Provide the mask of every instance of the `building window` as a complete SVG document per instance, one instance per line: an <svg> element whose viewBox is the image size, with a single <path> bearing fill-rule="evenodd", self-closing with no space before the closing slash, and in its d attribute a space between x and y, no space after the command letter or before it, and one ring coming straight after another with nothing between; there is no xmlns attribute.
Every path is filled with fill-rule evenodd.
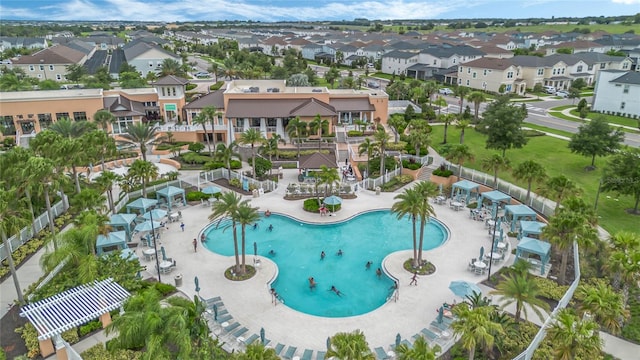
<svg viewBox="0 0 640 360"><path fill-rule="evenodd" d="M116 134L126 133L128 127L134 123L133 118L130 116L126 116L122 117L117 117L115 121L112 126L113 128L113 133Z"/></svg>
<svg viewBox="0 0 640 360"><path fill-rule="evenodd" d="M70 119L69 114L68 112L65 112L61 113L56 113L56 121L59 121L63 119Z"/></svg>
<svg viewBox="0 0 640 360"><path fill-rule="evenodd" d="M477 73L475 72L472 73L472 78L476 79L475 78L477 77Z"/></svg>
<svg viewBox="0 0 640 360"><path fill-rule="evenodd" d="M464 72L463 71L463 67L460 67L459 70L460 73Z"/></svg>
<svg viewBox="0 0 640 360"><path fill-rule="evenodd" d="M39 69L40 71L44 71L44 65L39 65Z"/></svg>
<svg viewBox="0 0 640 360"><path fill-rule="evenodd" d="M466 81L466 86L469 86L470 85L470 81L468 78Z"/></svg>
<svg viewBox="0 0 640 360"><path fill-rule="evenodd" d="M35 71L35 67L33 65L29 65L29 71Z"/></svg>
<svg viewBox="0 0 640 360"><path fill-rule="evenodd" d="M218 125L224 125L223 117L222 115L218 115L217 117L218 123Z"/></svg>
<svg viewBox="0 0 640 360"><path fill-rule="evenodd" d="M54 65L49 65L49 69L50 71L54 71Z"/></svg>
<svg viewBox="0 0 640 360"><path fill-rule="evenodd" d="M540 76L544 75L544 68L539 68L537 71L537 75Z"/></svg>
<svg viewBox="0 0 640 360"><path fill-rule="evenodd" d="M582 72L583 66L581 65L580 64L577 68L577 72Z"/></svg>
<svg viewBox="0 0 640 360"><path fill-rule="evenodd" d="M588 71L592 71L593 69L593 65L589 65L588 67Z"/></svg>
<svg viewBox="0 0 640 360"><path fill-rule="evenodd" d="M76 121L86 121L87 119L86 112L74 112L73 114L75 122Z"/></svg>
<svg viewBox="0 0 640 360"><path fill-rule="evenodd" d="M512 79L514 74L513 72L507 72L507 79Z"/></svg>
<svg viewBox="0 0 640 360"><path fill-rule="evenodd" d="M165 88L163 87L161 87L162 95L164 98L166 96L165 92Z"/></svg>
<svg viewBox="0 0 640 360"><path fill-rule="evenodd" d="M37 74L37 78L41 79L42 78L42 74Z"/></svg>
<svg viewBox="0 0 640 360"><path fill-rule="evenodd" d="M452 63L455 64L456 62L456 58L453 58L453 59Z"/></svg>
<svg viewBox="0 0 640 360"><path fill-rule="evenodd" d="M625 109L625 102L621 102L620 109L623 110Z"/></svg>
<svg viewBox="0 0 640 360"><path fill-rule="evenodd" d="M623 64L622 69L625 70L629 68L629 63L627 62L623 62Z"/></svg>
<svg viewBox="0 0 640 360"><path fill-rule="evenodd" d="M45 113L47 114L38 114L38 119L40 126L41 131L50 127L52 123L52 118L50 113Z"/></svg>
<svg viewBox="0 0 640 360"><path fill-rule="evenodd" d="M60 74L56 74L56 79L57 81L61 81L62 80L62 76Z"/></svg>
<svg viewBox="0 0 640 360"><path fill-rule="evenodd" d="M252 118L251 117L250 122L251 120L250 125L252 128L260 128L261 120L260 118Z"/></svg>
<svg viewBox="0 0 640 360"><path fill-rule="evenodd" d="M565 69L563 69L565 68L561 69L561 73L564 74L565 73Z"/></svg>
<svg viewBox="0 0 640 360"><path fill-rule="evenodd" d="M172 96L174 96L175 98L176 94L176 87L173 87L172 90Z"/></svg>
<svg viewBox="0 0 640 360"><path fill-rule="evenodd" d="M487 76L487 71L485 68L483 71L483 76Z"/></svg>
<svg viewBox="0 0 640 360"><path fill-rule="evenodd" d="M5 135L12 135L16 133L16 130L14 122L13 117L12 115L8 115L4 116L0 116L0 131Z"/></svg>
<svg viewBox="0 0 640 360"><path fill-rule="evenodd" d="M469 67L467 71L468 74L472 73L471 72L471 68Z"/></svg>
<svg viewBox="0 0 640 360"><path fill-rule="evenodd" d="M555 75L556 75L556 69L553 69L553 70L552 74Z"/></svg>
<svg viewBox="0 0 640 360"><path fill-rule="evenodd" d="M244 119L238 118L239 119L235 119L235 127L234 132L238 133L242 133L244 130L243 131L244 125Z"/></svg>
<svg viewBox="0 0 640 360"><path fill-rule="evenodd" d="M151 69L153 66L153 61L149 61L148 64Z"/></svg>
<svg viewBox="0 0 640 360"><path fill-rule="evenodd" d="M629 92L630 85L629 84L625 84L624 86L623 93L628 94L626 93L630 93Z"/></svg>
<svg viewBox="0 0 640 360"><path fill-rule="evenodd" d="M600 65L600 69L605 69L606 65L605 63L601 63Z"/></svg>

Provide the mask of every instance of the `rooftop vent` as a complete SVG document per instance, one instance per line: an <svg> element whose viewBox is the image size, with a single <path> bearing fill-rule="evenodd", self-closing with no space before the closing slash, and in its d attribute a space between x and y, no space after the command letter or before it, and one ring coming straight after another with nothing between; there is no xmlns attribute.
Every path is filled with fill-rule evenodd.
<svg viewBox="0 0 640 360"><path fill-rule="evenodd" d="M312 89L312 92L317 93L322 92L322 89Z"/></svg>

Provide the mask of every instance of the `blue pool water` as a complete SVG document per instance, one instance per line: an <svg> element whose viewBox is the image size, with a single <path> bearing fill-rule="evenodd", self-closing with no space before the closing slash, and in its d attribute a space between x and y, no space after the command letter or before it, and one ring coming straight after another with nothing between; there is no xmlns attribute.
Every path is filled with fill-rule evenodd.
<svg viewBox="0 0 640 360"><path fill-rule="evenodd" d="M412 227L409 218L399 220L387 210L367 212L342 223L321 225L303 223L288 217L274 214L267 218L262 217L256 230L248 227L246 233L246 245L247 263L252 264L253 244L256 243L258 254L272 259L278 265L279 273L273 286L283 299L286 306L304 313L326 317L344 317L358 315L372 311L386 302L393 281L384 274L377 278L376 270L387 255L398 250L412 249ZM234 256L232 230L210 226L205 232L207 240L204 246L215 253L228 256ZM446 228L435 219L425 226L424 250L432 249L441 245L448 236ZM309 286L308 277L314 277L317 287L312 291ZM333 285L344 294L339 297L329 289ZM367 260L373 262L370 270L366 269ZM319 256L323 250L327 254L323 261ZM241 239L241 232L238 228L238 243ZM342 256L336 255L340 248L343 252ZM273 225L273 231L268 230L269 225ZM276 255L269 255L271 249Z"/></svg>

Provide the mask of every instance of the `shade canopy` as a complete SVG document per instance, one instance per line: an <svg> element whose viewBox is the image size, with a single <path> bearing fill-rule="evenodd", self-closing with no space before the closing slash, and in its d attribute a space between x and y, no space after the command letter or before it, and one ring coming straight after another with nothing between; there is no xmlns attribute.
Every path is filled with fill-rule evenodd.
<svg viewBox="0 0 640 360"><path fill-rule="evenodd" d="M545 269L545 265L549 262L551 245L547 242L540 240L528 237L523 237L520 241L516 249L516 258L522 258L527 259L529 254L534 254L539 256L541 260L540 269L541 274L544 274Z"/></svg>
<svg viewBox="0 0 640 360"><path fill-rule="evenodd" d="M124 259L139 259L137 255L134 251L129 248L128 248L121 250L121 257Z"/></svg>
<svg viewBox="0 0 640 360"><path fill-rule="evenodd" d="M135 226L135 231L140 232L147 232L155 229L159 229L160 227L160 222L154 221L153 222L149 221L145 221L145 222L139 224Z"/></svg>
<svg viewBox="0 0 640 360"><path fill-rule="evenodd" d="M452 190L451 197L461 201L463 197L467 201L465 202L469 203L471 199L476 199L479 195L479 189L480 185L471 181L467 180L462 180L457 182L452 185Z"/></svg>
<svg viewBox="0 0 640 360"><path fill-rule="evenodd" d="M542 222L536 221L528 221L520 220L520 229L518 238L520 239L523 237L532 237L531 235L537 236L541 234L543 229L547 224Z"/></svg>
<svg viewBox="0 0 640 360"><path fill-rule="evenodd" d="M182 202L183 206L186 206L186 201L185 190L181 188L173 186L168 186L164 188L156 191L156 197L159 202L163 198L167 203L169 210L171 210L173 206L176 202Z"/></svg>
<svg viewBox="0 0 640 360"><path fill-rule="evenodd" d="M485 192L480 195L478 202L480 206L483 204L484 200L488 200L491 204L492 213L492 217L495 217L497 213L499 203L508 203L512 200L510 196L501 192L497 190Z"/></svg>
<svg viewBox="0 0 640 360"><path fill-rule="evenodd" d="M120 249L122 250L128 248L127 244L127 236L125 231L119 231L115 232L110 232L107 236L103 235L98 235L96 241L96 251L98 255Z"/></svg>
<svg viewBox="0 0 640 360"><path fill-rule="evenodd" d="M449 288L455 295L463 298L467 296L472 296L474 292L479 294L482 293L481 289L475 284L464 281L452 281L449 286Z"/></svg>
<svg viewBox="0 0 640 360"><path fill-rule="evenodd" d="M123 230L126 232L127 240L131 242L131 234L134 229L134 223L137 216L134 214L113 214L110 218L108 225L110 225L112 229L116 231Z"/></svg>
<svg viewBox="0 0 640 360"><path fill-rule="evenodd" d="M530 220L535 220L537 216L536 212L528 206L524 205L505 205L505 217L511 220L511 226L510 230L515 232L517 222L523 219Z"/></svg>
<svg viewBox="0 0 640 360"><path fill-rule="evenodd" d="M167 215L167 211L160 209L152 209L152 210L145 212L142 216L144 219L151 220L151 219L158 220L166 216Z"/></svg>
<svg viewBox="0 0 640 360"><path fill-rule="evenodd" d="M221 190L219 187L215 186L207 186L201 190L202 193L210 195L213 195L221 192Z"/></svg>
<svg viewBox="0 0 640 360"><path fill-rule="evenodd" d="M146 212L156 206L159 200L144 198L139 198L126 205L127 213L131 213L135 209L137 213L141 214Z"/></svg>
<svg viewBox="0 0 640 360"><path fill-rule="evenodd" d="M334 195L331 196L327 197L323 200L323 202L324 204L329 205L337 205L342 203L342 198Z"/></svg>

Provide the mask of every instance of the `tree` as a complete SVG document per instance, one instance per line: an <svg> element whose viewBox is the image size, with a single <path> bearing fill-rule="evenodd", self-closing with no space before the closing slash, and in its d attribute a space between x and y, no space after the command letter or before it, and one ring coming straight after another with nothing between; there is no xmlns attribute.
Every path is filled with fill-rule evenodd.
<svg viewBox="0 0 640 360"><path fill-rule="evenodd" d="M591 160L590 170L595 169L595 160L596 156L605 156L613 153L619 148L624 137L624 131L620 129L613 129L608 124L605 118L601 114L589 122L580 126L577 133L572 136L568 146L572 153L577 153L584 156L591 156Z"/></svg>
<svg viewBox="0 0 640 360"><path fill-rule="evenodd" d="M83 76L87 75L87 71L86 69L83 65L77 64L72 64L66 67L67 72L65 76L69 81L75 82L79 82Z"/></svg>
<svg viewBox="0 0 640 360"><path fill-rule="evenodd" d="M555 359L562 360L570 360L580 358L588 358L601 352L602 348L602 341L599 337L598 332L598 326L594 321L581 319L570 308L566 308L559 311L555 318L557 320L552 323L547 332L547 337L554 345L552 351Z"/></svg>
<svg viewBox="0 0 640 360"><path fill-rule="evenodd" d="M283 140L280 135L276 134L272 134L272 136L264 142L261 148L261 152L269 157L269 161L271 162L274 155L278 159L280 152L279 147L279 143L285 144L284 138Z"/></svg>
<svg viewBox="0 0 640 360"><path fill-rule="evenodd" d="M419 336L415 341L411 348L405 344L401 344L394 350L398 356L398 360L437 360L437 355L441 350L440 346L436 344L432 347L430 347L429 343L425 340L423 336Z"/></svg>
<svg viewBox="0 0 640 360"><path fill-rule="evenodd" d="M549 311L549 307L547 303L539 297L541 294L537 282L527 274L510 274L503 277L503 281L498 284L495 290L489 293L502 296L502 309L514 303L516 304L515 319L517 323L520 319L521 313L524 312L525 319L528 320L527 305L533 310L540 320L544 321L544 316L541 310Z"/></svg>
<svg viewBox="0 0 640 360"><path fill-rule="evenodd" d="M458 119L456 123L456 128L460 129L460 144L463 144L464 142L465 129L470 126L470 121L465 119Z"/></svg>
<svg viewBox="0 0 640 360"><path fill-rule="evenodd" d="M436 93L438 89L438 84L434 81L428 81L421 84L421 87L424 94L427 98L430 106L432 103L432 95Z"/></svg>
<svg viewBox="0 0 640 360"><path fill-rule="evenodd" d="M340 182L340 176L338 172L337 168L328 168L324 165L321 165L320 170L318 174L318 179L317 183L325 185L325 197L328 195L327 190L327 184L329 187L329 194L333 192L333 185Z"/></svg>
<svg viewBox="0 0 640 360"><path fill-rule="evenodd" d="M257 175L255 169L256 171L256 157L255 144L261 144L264 140L264 138L259 130L251 128L241 134L240 140L240 144L251 145L252 159L253 175L253 179L256 179Z"/></svg>
<svg viewBox="0 0 640 360"><path fill-rule="evenodd" d="M376 144L370 140L370 138L366 137L363 142L359 144L358 149L358 154L361 155L366 153L367 155L367 166L366 170L367 176L370 176L370 161L377 149Z"/></svg>
<svg viewBox="0 0 640 360"><path fill-rule="evenodd" d="M555 211L557 211L561 203L567 198L581 194L582 190L574 182L563 175L558 176L547 179L546 183L540 188L540 195L550 198L556 202Z"/></svg>
<svg viewBox="0 0 640 360"><path fill-rule="evenodd" d="M445 158L450 161L458 165L458 169L457 180L460 181L461 175L461 169L464 162L468 160L472 162L475 158L468 145L462 144L454 145L448 148L445 153Z"/></svg>
<svg viewBox="0 0 640 360"><path fill-rule="evenodd" d="M158 169L155 165L149 162L143 160L137 159L131 165L128 173L136 180L141 182L142 186L142 191L143 197L147 197L147 190L146 192L147 185L150 181L157 178L159 174Z"/></svg>
<svg viewBox="0 0 640 360"><path fill-rule="evenodd" d="M626 148L612 156L609 161L603 172L603 176L602 191L607 192L615 192L619 194L630 195L635 199L635 203L634 208L629 210L633 214L640 214L639 206L640 202L640 175L640 150L636 148Z"/></svg>
<svg viewBox="0 0 640 360"><path fill-rule="evenodd" d="M533 160L526 160L514 168L512 172L513 176L518 180L525 181L527 182L527 193L525 201L525 204L529 203L530 197L531 189L533 182L543 182L546 178L546 172L543 166Z"/></svg>
<svg viewBox="0 0 640 360"><path fill-rule="evenodd" d="M360 330L356 330L350 333L342 332L336 334L330 338L330 347L327 349L326 358L333 358L337 360L375 360L375 356L370 349L365 336Z"/></svg>
<svg viewBox="0 0 640 360"><path fill-rule="evenodd" d="M401 131L402 131L406 128L407 124L404 117L400 114L394 114L389 118L388 123L388 125L392 128L394 135L394 143L398 143ZM412 107L408 106L412 109Z"/></svg>
<svg viewBox="0 0 640 360"><path fill-rule="evenodd" d="M187 73L183 70L179 61L169 58L165 58L160 67L160 75L163 76L174 75L180 77L185 77Z"/></svg>
<svg viewBox="0 0 640 360"><path fill-rule="evenodd" d="M447 107L447 103L445 99L441 96L438 96L434 102L433 100L433 105L438 106L438 118L441 114L441 111L442 107Z"/></svg>
<svg viewBox="0 0 640 360"><path fill-rule="evenodd" d="M250 206L248 201L244 201L240 202L238 207L235 212L235 220L241 228L241 274L246 274L246 227L255 223L260 220L260 216L256 208Z"/></svg>
<svg viewBox="0 0 640 360"><path fill-rule="evenodd" d="M459 96L459 108L460 106L459 112L460 116L462 114L464 102L465 97L471 92L471 89L467 87L463 86L459 86L455 88L454 93L458 98Z"/></svg>
<svg viewBox="0 0 640 360"><path fill-rule="evenodd" d="M110 211L115 214L116 213L115 208L115 204L113 196L113 185L118 183L121 177L117 174L110 171L102 171L100 175L95 180L100 186L106 189L109 206Z"/></svg>
<svg viewBox="0 0 640 360"><path fill-rule="evenodd" d="M295 74L291 75L287 81L287 86L298 87L304 87L311 86L309 79L307 75L302 73L297 73L299 74Z"/></svg>
<svg viewBox="0 0 640 360"><path fill-rule="evenodd" d="M4 248L7 254L7 262L11 274L18 298L19 304L26 304L20 285L14 262L12 252L8 249L12 249L8 240L8 236L19 232L24 227L29 225L29 220L30 216L24 207L22 201L20 201L15 188L7 190L0 187L0 236L4 245Z"/></svg>
<svg viewBox="0 0 640 360"><path fill-rule="evenodd" d="M409 130L408 139L410 144L414 147L416 156L421 156L421 149L429 147L431 143L430 130L426 122L419 120L412 120L409 124Z"/></svg>
<svg viewBox="0 0 640 360"><path fill-rule="evenodd" d="M404 192L395 196L394 199L395 201L391 208L391 212L396 214L399 220L403 219L407 216L410 217L412 225L413 253L413 267L418 269L419 265L418 259L417 226L417 221L421 213L422 200L419 193L415 190L410 188L404 190Z"/></svg>
<svg viewBox="0 0 640 360"><path fill-rule="evenodd" d="M374 134L374 139L378 148L380 157L380 170L382 178L382 185L386 184L385 169L385 160L386 156L385 154L388 143L390 139L389 135L384 128L377 130Z"/></svg>
<svg viewBox="0 0 640 360"><path fill-rule="evenodd" d="M235 272L240 274L240 253L238 248L237 229L238 222L237 217L237 210L243 201L241 195L234 192L224 192L218 200L213 204L212 211L208 218L212 221L216 221L218 227L222 221L226 218L230 219L230 224L225 227L225 231L231 227L233 234L235 261Z"/></svg>
<svg viewBox="0 0 640 360"><path fill-rule="evenodd" d="M486 143L486 148L502 151L502 155L506 156L506 150L514 148L521 148L527 144L528 140L522 127L523 122L527 115L526 108L512 104L509 100L508 96L500 96L493 102L487 106L480 124L480 128L488 131Z"/></svg>
<svg viewBox="0 0 640 360"><path fill-rule="evenodd" d="M100 162L102 171L106 171L105 162L105 158L117 154L117 148L115 140L105 132L101 130L94 130L84 135L81 139L81 146L86 149L85 154L86 155L83 160L92 164L98 161Z"/></svg>
<svg viewBox="0 0 640 360"><path fill-rule="evenodd" d="M237 147L237 143L235 141L227 146L223 143L218 144L216 151L215 158L216 159L224 163L228 171L232 170L231 169L231 161L235 158L240 159L240 154L234 151Z"/></svg>
<svg viewBox="0 0 640 360"><path fill-rule="evenodd" d="M215 106L206 106L202 109L201 113L204 117L206 121L208 121L211 127L211 143L213 148L216 149L216 144L215 127L217 119L222 116L222 113L217 110ZM212 155L211 148L209 148L210 157ZM206 128L204 131L206 137ZM208 135L206 140L209 140Z"/></svg>
<svg viewBox="0 0 640 360"><path fill-rule="evenodd" d="M452 324L452 328L455 334L460 336L461 345L469 352L469 360L474 360L476 348L479 344L483 349L488 349L492 348L495 341L495 334L501 334L505 332L500 325L491 321L491 316L495 309L490 306L484 306L472 308L467 303L460 303L453 308L453 314L457 317Z"/></svg>
<svg viewBox="0 0 640 360"><path fill-rule="evenodd" d="M474 105L474 118L476 123L480 122L479 121L479 117L478 117L480 106L482 102L486 101L486 96L483 92L477 91L473 91L468 95L467 100L473 103Z"/></svg>
<svg viewBox="0 0 640 360"><path fill-rule="evenodd" d="M586 81L582 78L577 78L571 83L571 87L580 90L587 86Z"/></svg>
<svg viewBox="0 0 640 360"><path fill-rule="evenodd" d="M301 138L303 134L307 127L306 123L300 120L300 119L297 115L294 119L290 120L285 129L290 139L297 138L297 158L300 159L300 150Z"/></svg>
<svg viewBox="0 0 640 360"><path fill-rule="evenodd" d="M132 144L138 147L144 161L146 161L147 146L163 141L164 138L157 133L157 129L148 124L140 123L135 123L128 126L125 133L120 135L122 139L122 141L128 144Z"/></svg>
<svg viewBox="0 0 640 360"><path fill-rule="evenodd" d="M583 98L583 99L580 100L577 105L577 109L579 113L581 118L584 119L588 113L589 107L587 100ZM581 115L584 113L584 116Z"/></svg>
<svg viewBox="0 0 640 360"><path fill-rule="evenodd" d="M272 347L267 348L266 346L259 341L257 340L252 343L247 345L244 353L240 352L234 359L239 360L280 360L280 358Z"/></svg>
<svg viewBox="0 0 640 360"><path fill-rule="evenodd" d="M595 322L603 326L609 332L616 336L621 332L623 321L628 318L630 314L623 301L623 296L619 293L615 291L602 279L597 279L594 284L583 284L578 287L575 297L579 302L578 308L581 315L590 314Z"/></svg>
<svg viewBox="0 0 640 360"><path fill-rule="evenodd" d="M493 182L496 189L498 188L497 177L498 179L498 172L501 170L507 170L511 168L510 161L509 159L498 154L494 154L484 159L481 162L481 166L483 170L493 172L494 177Z"/></svg>
<svg viewBox="0 0 640 360"><path fill-rule="evenodd" d="M105 109L101 109L96 112L93 116L93 121L101 127L104 132L108 132L108 127L115 119L115 118L111 112Z"/></svg>
<svg viewBox="0 0 640 360"><path fill-rule="evenodd" d="M429 181L421 181L416 184L413 189L418 193L421 198L420 217L420 228L418 250L418 263L422 264L423 247L424 241L424 231L426 224L430 219L430 217L435 217L436 215L435 211L428 199L435 197L439 192L439 186Z"/></svg>
<svg viewBox="0 0 640 360"><path fill-rule="evenodd" d="M339 77L340 79L340 73L338 69L334 66L330 66L332 67L326 72L324 76L326 81L333 87L335 82Z"/></svg>
<svg viewBox="0 0 640 360"><path fill-rule="evenodd" d="M212 153L212 148L211 144L210 139L207 135L206 125L208 121L203 113L204 112L201 112L193 118L192 121L194 125L201 125L203 130L204 136L206 140L209 151L209 154L211 157Z"/></svg>
<svg viewBox="0 0 640 360"><path fill-rule="evenodd" d="M617 289L622 288L622 297L623 307L626 309L628 303L629 291L630 287L636 285L640 279L640 237L638 234L629 232L617 232L609 239L612 247L612 251L609 257L606 267L613 275L613 286Z"/></svg>
<svg viewBox="0 0 640 360"><path fill-rule="evenodd" d="M197 142L193 142L188 145L188 150L197 154L200 154L201 151L204 150L205 146L201 143Z"/></svg>

